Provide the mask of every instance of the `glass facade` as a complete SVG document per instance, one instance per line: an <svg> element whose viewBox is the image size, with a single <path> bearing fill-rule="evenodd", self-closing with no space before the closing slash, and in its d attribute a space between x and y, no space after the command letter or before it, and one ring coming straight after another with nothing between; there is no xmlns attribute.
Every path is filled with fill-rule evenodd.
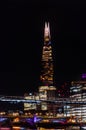
<svg viewBox="0 0 86 130"><path fill-rule="evenodd" d="M39 94L38 98L37 96L35 96L34 97L35 100L36 98L37 97L37 99L44 100L49 100L47 99L53 100L55 99L55 95L56 87L54 87L53 78L54 71L53 68L53 63L52 52L51 39L50 32L50 28L49 23L45 23L44 34L44 43L42 53L42 59L41 63L42 61L41 71L40 78L41 84L39 88ZM25 109L29 109L33 108L32 109L36 108L35 104L29 103L25 103L24 106ZM47 110L48 108L48 104L46 103L42 103L41 106L41 110ZM25 99L28 98L30 99L31 97L29 96L27 97L25 97Z"/></svg>
<svg viewBox="0 0 86 130"><path fill-rule="evenodd" d="M51 99L51 100L55 99L55 94L56 88L54 87L53 78L54 73L53 64L52 49L51 43L50 28L49 23L45 23L44 34L44 43L42 53L42 64L40 77L41 85L39 88L39 96L41 100L46 100Z"/></svg>
<svg viewBox="0 0 86 130"><path fill-rule="evenodd" d="M51 40L50 42L51 39L50 34L50 30L49 23L45 23L44 34L44 43L42 53L42 65L40 79L41 80L41 84L47 86L45 85L51 86L49 85L53 85L53 72L54 74L53 69L53 64L52 51Z"/></svg>
<svg viewBox="0 0 86 130"><path fill-rule="evenodd" d="M71 102L74 101L75 101L78 102L76 101L80 102L78 101L82 102L86 101L86 81L74 81L70 84L72 85L70 89L70 96ZM83 104L77 103L75 104L77 105L72 105L70 110L71 116L75 116L78 122L79 121L86 122L86 104L81 103Z"/></svg>

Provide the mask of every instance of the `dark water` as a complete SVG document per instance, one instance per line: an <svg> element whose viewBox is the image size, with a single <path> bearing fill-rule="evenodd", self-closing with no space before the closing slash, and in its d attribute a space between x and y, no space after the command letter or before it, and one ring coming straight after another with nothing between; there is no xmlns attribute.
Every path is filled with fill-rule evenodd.
<svg viewBox="0 0 86 130"><path fill-rule="evenodd" d="M16 126L11 128L7 127L0 127L0 130L86 130L86 127L81 128L81 129L78 127L70 126L72 127L62 128L56 128L58 129L52 128L40 128L42 127L35 129L31 129L29 128L19 127Z"/></svg>

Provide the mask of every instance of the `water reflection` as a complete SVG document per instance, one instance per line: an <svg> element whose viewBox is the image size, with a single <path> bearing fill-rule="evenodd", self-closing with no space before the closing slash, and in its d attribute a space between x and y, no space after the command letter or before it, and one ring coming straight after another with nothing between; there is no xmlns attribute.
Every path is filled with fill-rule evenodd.
<svg viewBox="0 0 86 130"><path fill-rule="evenodd" d="M0 127L0 130L86 130L86 126L82 126L81 128L78 126L71 126L64 128L60 127L62 128L43 128L41 127L36 129L24 128L26 127L13 126L12 128L6 127Z"/></svg>
<svg viewBox="0 0 86 130"><path fill-rule="evenodd" d="M66 130L64 129L52 129L48 128L50 129L42 128L33 129L21 127L13 127L11 128L13 129L9 128L4 127L6 128L3 127L1 128L0 129L1 130Z"/></svg>
<svg viewBox="0 0 86 130"><path fill-rule="evenodd" d="M55 128L52 129L48 128L50 129L46 128L41 128L33 129L21 127L15 127L17 126L13 127L11 128L13 129L9 128L5 128L7 127L3 128L4 127L1 128L0 129L1 130L81 130L76 128L77 129L69 129L71 128L67 129L69 128L62 129L64 128L60 129L53 129ZM85 130L86 130L86 129L82 129Z"/></svg>
<svg viewBox="0 0 86 130"><path fill-rule="evenodd" d="M49 129L51 128L47 129L45 128L41 128L36 130L66 130L64 129Z"/></svg>

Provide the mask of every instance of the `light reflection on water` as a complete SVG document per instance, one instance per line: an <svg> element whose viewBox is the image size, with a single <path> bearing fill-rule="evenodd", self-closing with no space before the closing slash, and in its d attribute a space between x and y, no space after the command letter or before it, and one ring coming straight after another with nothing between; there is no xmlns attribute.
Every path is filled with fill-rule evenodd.
<svg viewBox="0 0 86 130"><path fill-rule="evenodd" d="M45 128L41 128L36 130L66 130L64 129L49 129L51 128L47 129Z"/></svg>
<svg viewBox="0 0 86 130"><path fill-rule="evenodd" d="M33 129L21 127L14 127L11 129L12 128L0 127L0 130L66 130L64 129L52 129L48 128L50 129L46 128L48 129L44 128L41 128Z"/></svg>
<svg viewBox="0 0 86 130"><path fill-rule="evenodd" d="M68 128L70 129L66 128L68 129L62 129L64 128L60 129L62 128L58 129L51 128L53 129L49 128L41 128L33 129L21 127L14 127L11 129L12 128L8 128L4 127L6 128L0 127L0 130L81 130L76 128L77 129L72 129ZM86 129L82 129L82 130L86 130Z"/></svg>
<svg viewBox="0 0 86 130"><path fill-rule="evenodd" d="M84 127L81 129L79 127L75 126L71 126L71 128L67 127L66 129L64 128L56 128L58 129L52 128L41 128L41 127L36 129L32 129L28 128L15 126L15 127L10 128L6 127L8 128L4 127L0 127L0 130L82 130L86 130L86 126L84 129Z"/></svg>

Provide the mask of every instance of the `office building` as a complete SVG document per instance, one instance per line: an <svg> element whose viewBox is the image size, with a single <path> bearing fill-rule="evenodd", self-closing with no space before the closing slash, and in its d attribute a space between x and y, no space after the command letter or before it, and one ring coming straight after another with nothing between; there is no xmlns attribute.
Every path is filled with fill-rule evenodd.
<svg viewBox="0 0 86 130"><path fill-rule="evenodd" d="M54 85L54 80L53 78L54 74L53 63L52 50L51 37L50 32L50 28L49 23L45 23L44 34L44 43L42 53L42 64L41 73L40 77L41 85L39 88L39 98L43 100L51 100L55 99L55 95L56 87Z"/></svg>
<svg viewBox="0 0 86 130"><path fill-rule="evenodd" d="M32 98L36 99L37 98L40 100L55 100L56 94L55 96L56 91L56 87L54 85L54 80L53 78L54 74L53 63L52 50L51 37L50 32L50 28L49 23L46 22L45 24L44 31L44 41L42 53L42 60L41 64L42 62L41 66L42 64L41 68L40 81L40 86L38 91L39 95L37 96L34 95L34 96L31 95L25 96L25 100L26 98L27 100ZM38 109L36 108L38 108L37 105L38 104L26 103L24 105L24 110ZM42 110L48 110L50 107L50 105L46 104L48 103L42 102L41 106L39 108Z"/></svg>
<svg viewBox="0 0 86 130"><path fill-rule="evenodd" d="M78 102L76 101L81 102L86 102L86 80L81 80L83 81L73 81L71 82L70 93L70 97L71 103L73 101ZM81 121L86 122L86 104L81 103L83 104L76 103L76 105L72 105L70 110L70 114L71 116L75 116L78 121L80 120Z"/></svg>

